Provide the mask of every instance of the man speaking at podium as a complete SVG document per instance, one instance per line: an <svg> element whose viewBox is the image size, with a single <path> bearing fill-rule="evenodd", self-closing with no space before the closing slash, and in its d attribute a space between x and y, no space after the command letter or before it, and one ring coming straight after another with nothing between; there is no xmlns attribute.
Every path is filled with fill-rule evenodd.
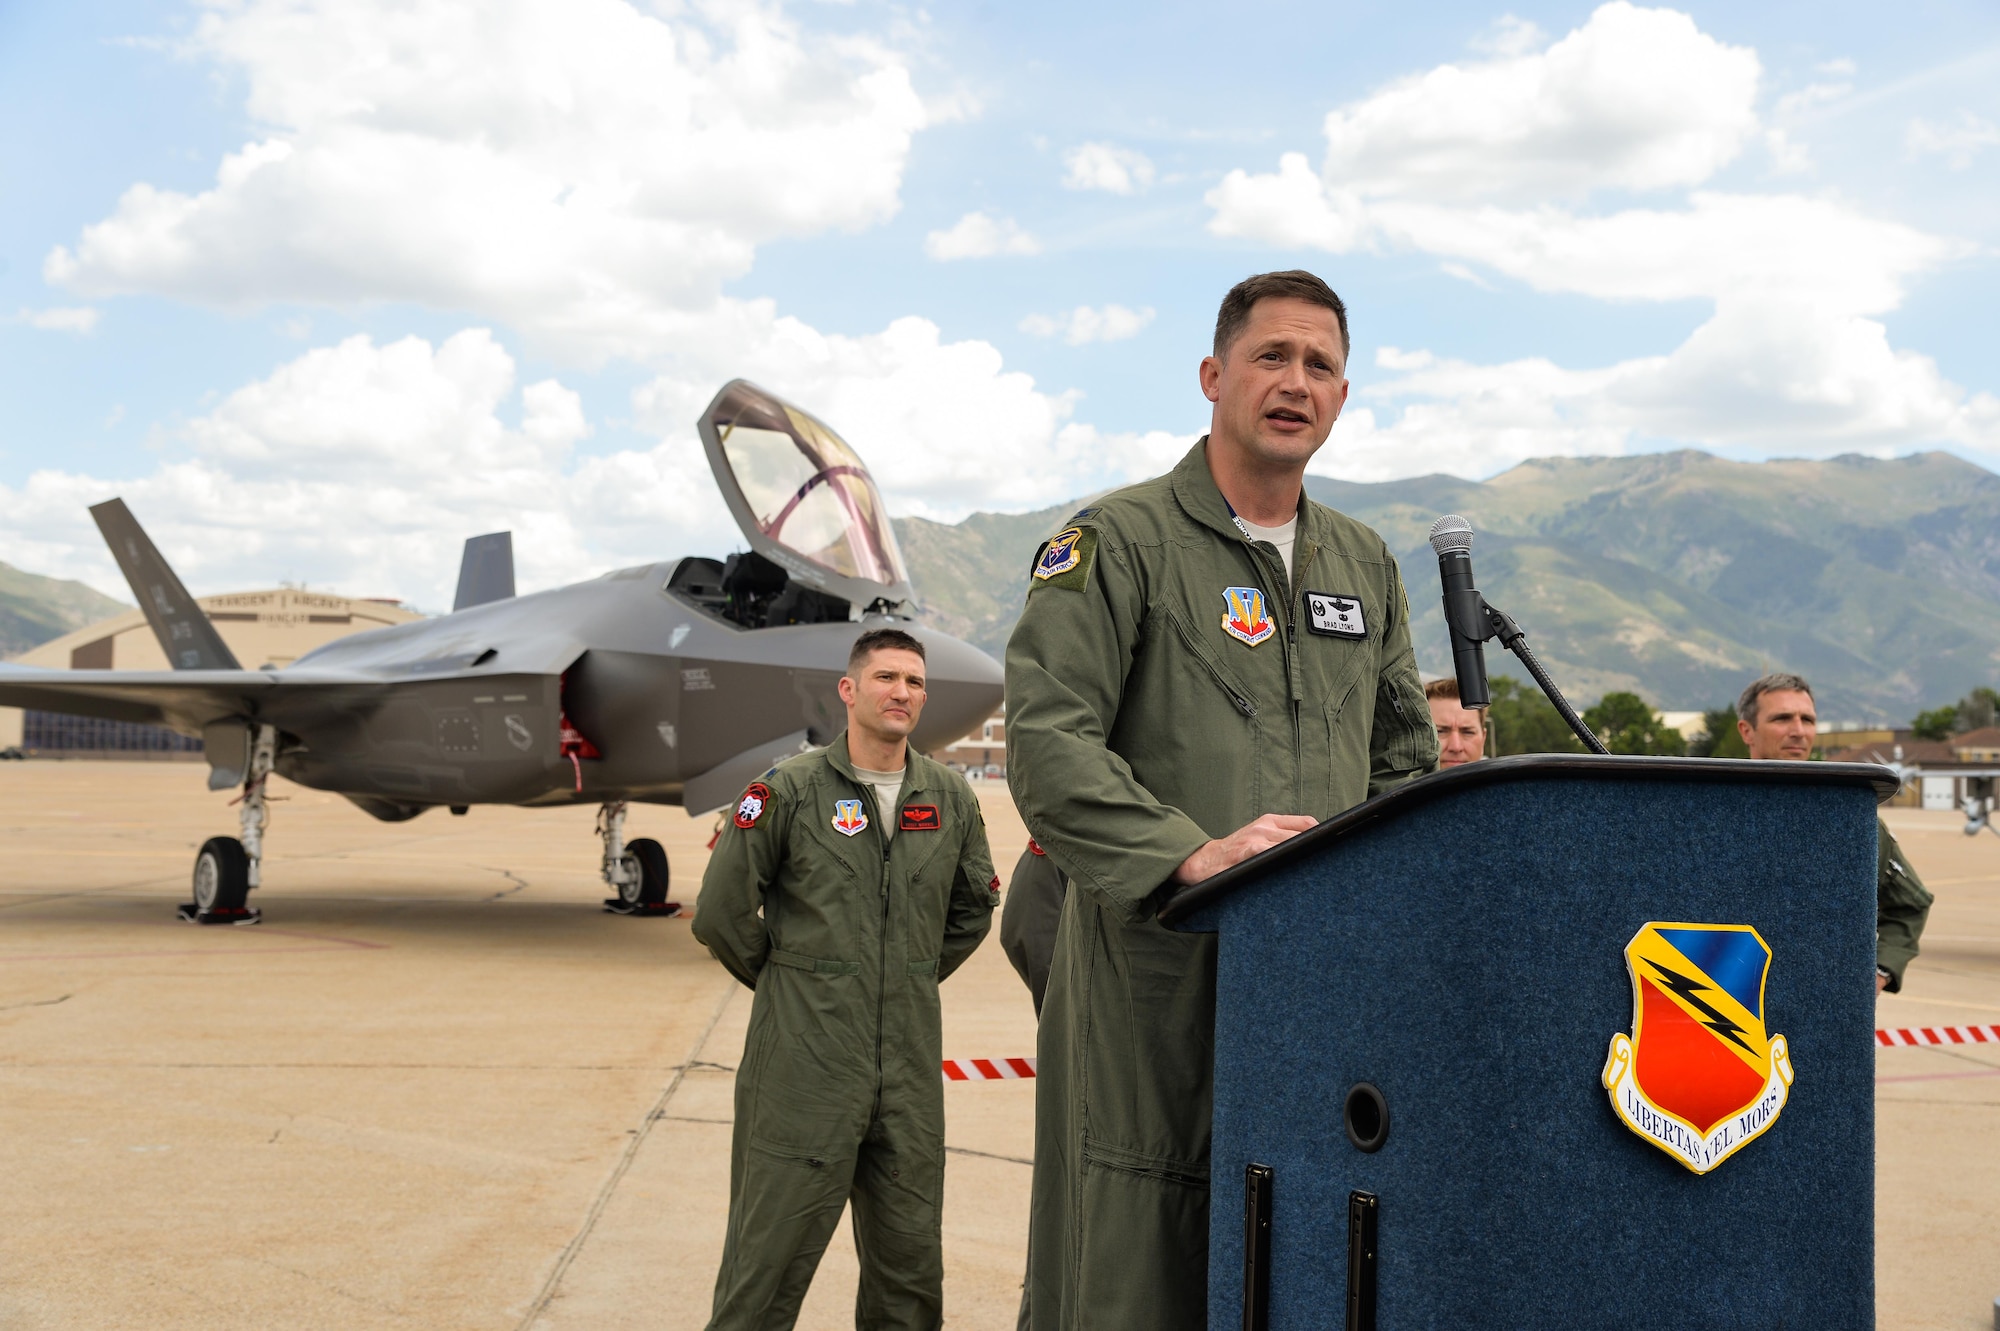
<svg viewBox="0 0 2000 1331"><path fill-rule="evenodd" d="M1175 888L1207 878L1437 764L1438 744L1410 644L1407 601L1396 560L1374 531L1305 497L1302 476L1347 399L1348 324L1343 303L1317 276L1297 270L1249 277L1225 296L1199 383L1213 406L1210 430L1168 475L1115 492L1081 510L1037 552L1025 608L1007 649L1008 780L1031 834L1071 875L1040 1027L1028 1310L1035 1331L1201 1328L1206 1322L1215 968L1215 938L1166 930L1153 915Z"/></svg>

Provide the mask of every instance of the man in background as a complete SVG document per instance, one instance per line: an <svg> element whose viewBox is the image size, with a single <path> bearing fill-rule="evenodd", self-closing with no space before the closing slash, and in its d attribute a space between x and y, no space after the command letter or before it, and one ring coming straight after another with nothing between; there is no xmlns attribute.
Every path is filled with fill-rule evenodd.
<svg viewBox="0 0 2000 1331"><path fill-rule="evenodd" d="M1485 712L1462 706L1456 678L1446 677L1427 683L1424 691L1438 739L1441 767L1447 768L1479 760L1484 757L1485 731Z"/></svg>
<svg viewBox="0 0 2000 1331"><path fill-rule="evenodd" d="M1896 993L1901 988L1905 967L1918 955L1920 938L1933 900L1887 827L1878 817L1878 933L1876 990ZM1738 728L1753 760L1808 760L1816 742L1817 712L1808 682L1794 673L1770 673L1750 683L1737 702Z"/></svg>

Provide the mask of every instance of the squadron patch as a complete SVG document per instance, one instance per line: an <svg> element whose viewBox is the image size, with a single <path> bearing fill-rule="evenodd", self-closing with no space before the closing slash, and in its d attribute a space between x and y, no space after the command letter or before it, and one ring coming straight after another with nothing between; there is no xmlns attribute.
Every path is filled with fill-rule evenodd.
<svg viewBox="0 0 2000 1331"><path fill-rule="evenodd" d="M941 826L941 815L937 805L905 805L901 811L898 827L899 831L919 831L938 830Z"/></svg>
<svg viewBox="0 0 2000 1331"><path fill-rule="evenodd" d="M1304 595L1309 631L1323 635L1354 639L1366 639L1367 630L1361 599L1348 594L1307 591Z"/></svg>
<svg viewBox="0 0 2000 1331"><path fill-rule="evenodd" d="M866 829L869 822L861 799L836 800L831 825L843 835L851 837Z"/></svg>
<svg viewBox="0 0 2000 1331"><path fill-rule="evenodd" d="M1699 1174L1707 1173L1778 1120L1795 1077L1784 1035L1767 1035L1762 1001L1772 953L1755 929L1746 925L1648 922L1624 949L1635 998L1631 1035L1614 1034L1602 1078L1617 1116L1633 1131Z"/></svg>
<svg viewBox="0 0 2000 1331"><path fill-rule="evenodd" d="M770 799L770 790L763 782L753 782L747 788L736 807L733 820L736 827L749 830L755 826L768 806Z"/></svg>
<svg viewBox="0 0 2000 1331"><path fill-rule="evenodd" d="M1262 643L1275 633L1276 624L1268 612L1264 596L1260 589L1245 587L1227 587L1223 592L1226 609L1221 621L1223 630L1231 636L1253 647Z"/></svg>
<svg viewBox="0 0 2000 1331"><path fill-rule="evenodd" d="M1080 590L1087 584L1098 536L1095 528L1072 525L1050 539L1037 555L1033 568L1034 583Z"/></svg>

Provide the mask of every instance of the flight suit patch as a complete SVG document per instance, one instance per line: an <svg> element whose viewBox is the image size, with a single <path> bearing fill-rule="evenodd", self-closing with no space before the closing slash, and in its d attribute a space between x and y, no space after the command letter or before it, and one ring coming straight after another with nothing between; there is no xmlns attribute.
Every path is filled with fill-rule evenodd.
<svg viewBox="0 0 2000 1331"><path fill-rule="evenodd" d="M858 799L836 800L831 825L843 835L851 837L866 829L869 823L862 801Z"/></svg>
<svg viewBox="0 0 2000 1331"><path fill-rule="evenodd" d="M938 830L941 826L941 815L937 805L907 805L902 808L898 828L902 831L919 831Z"/></svg>
<svg viewBox="0 0 2000 1331"><path fill-rule="evenodd" d="M1307 591L1304 596L1309 631L1317 634L1352 639L1365 639L1368 634L1361 598L1349 594Z"/></svg>
<svg viewBox="0 0 2000 1331"><path fill-rule="evenodd" d="M1246 587L1227 587L1223 592L1226 609L1221 621L1223 631L1254 648L1275 634L1276 624L1268 612L1261 589Z"/></svg>
<svg viewBox="0 0 2000 1331"><path fill-rule="evenodd" d="M1051 538L1038 552L1033 569L1033 581L1039 584L1081 590L1087 585L1098 538L1096 528L1071 525Z"/></svg>
<svg viewBox="0 0 2000 1331"><path fill-rule="evenodd" d="M734 814L734 825L741 829L749 829L755 826L770 802L770 790L763 782L754 782L748 787L739 801Z"/></svg>

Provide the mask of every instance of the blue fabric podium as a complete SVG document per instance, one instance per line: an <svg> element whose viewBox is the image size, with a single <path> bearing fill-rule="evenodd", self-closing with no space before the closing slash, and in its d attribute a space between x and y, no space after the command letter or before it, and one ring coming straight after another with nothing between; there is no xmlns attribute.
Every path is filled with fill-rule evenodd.
<svg viewBox="0 0 2000 1331"><path fill-rule="evenodd" d="M1476 763L1416 781L1170 899L1160 914L1174 928L1218 933L1208 1326L1212 1328L1639 1328L1702 1331L1873 1326L1873 1061L1876 805L1897 787L1887 768L1849 764L1532 755ZM1765 1029L1789 1050L1789 1092L1776 1119L1701 1174L1616 1114L1605 1078L1614 1035L1633 1032L1636 987L1625 950L1655 923L1752 927L1770 954L1761 994ZM1692 1057L1735 1035L1695 981L1675 982L1666 968L1636 1067L1657 1070L1673 1036ZM1667 930L1693 956L1706 934Z"/></svg>

